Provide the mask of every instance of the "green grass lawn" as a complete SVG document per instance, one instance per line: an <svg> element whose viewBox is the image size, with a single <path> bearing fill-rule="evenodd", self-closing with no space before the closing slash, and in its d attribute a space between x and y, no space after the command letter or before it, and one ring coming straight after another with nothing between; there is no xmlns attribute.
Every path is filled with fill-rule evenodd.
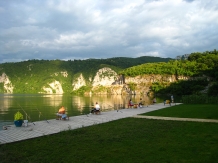
<svg viewBox="0 0 218 163"><path fill-rule="evenodd" d="M106 123L63 132L57 134L45 136L24 141L0 145L0 162L3 163L15 162L20 163L59 163L63 162L72 163L84 162L93 163L91 162L100 163L168 163L218 163L218 123L187 122L175 121L152 120L135 118L126 118Z"/></svg>
<svg viewBox="0 0 218 163"><path fill-rule="evenodd" d="M172 107L169 107L165 108L155 111L149 112L141 115L153 116L157 116L172 117L192 118L210 119L218 119L218 105L212 104L182 104L180 105L172 105Z"/></svg>
<svg viewBox="0 0 218 163"><path fill-rule="evenodd" d="M177 163L182 162L206 162L204 163L218 162L218 124L214 123L181 122L173 121L151 120L141 119L128 118L120 120L114 121L107 123L65 132L57 134L33 139L9 144L1 145L0 148L0 157L2 163L10 162L30 162L34 163L63 162L126 162L173 162Z"/></svg>

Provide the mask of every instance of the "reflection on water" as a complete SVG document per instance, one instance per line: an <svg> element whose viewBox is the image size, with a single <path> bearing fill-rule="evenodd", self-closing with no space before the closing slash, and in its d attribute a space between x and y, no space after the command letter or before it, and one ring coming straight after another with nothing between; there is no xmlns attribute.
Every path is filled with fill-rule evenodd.
<svg viewBox="0 0 218 163"><path fill-rule="evenodd" d="M60 107L63 106L65 107L69 116L75 116L83 114L88 114L92 106L97 102L98 102L100 106L102 111L106 111L113 110L118 108L127 108L128 102L131 97L133 102L138 103L140 98L144 100L146 105L151 103L151 99L147 96L133 96L111 95L97 95L78 96L66 94L61 95L47 94L0 94L0 131L3 125L13 124L14 118L14 114L19 110L23 114L25 119L27 118L28 120L33 122L35 121L53 119L55 118L55 115Z"/></svg>

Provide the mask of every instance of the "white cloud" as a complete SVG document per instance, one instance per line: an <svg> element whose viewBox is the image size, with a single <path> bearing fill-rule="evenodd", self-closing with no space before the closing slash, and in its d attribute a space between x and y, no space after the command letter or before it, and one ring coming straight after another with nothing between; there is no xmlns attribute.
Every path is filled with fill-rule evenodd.
<svg viewBox="0 0 218 163"><path fill-rule="evenodd" d="M59 59L78 58L82 59L89 58L107 58L123 56L128 57L137 57L141 55L145 55L165 57L172 57L197 51L203 51L217 49L218 21L218 2L214 1L188 0L137 0L133 1L127 0L120 1L112 0L111 1L101 0L94 1L88 0L73 1L69 0L42 0L31 2L27 0L21 1L0 1L0 62L30 59L36 58L34 51L37 52L37 58L42 59Z"/></svg>

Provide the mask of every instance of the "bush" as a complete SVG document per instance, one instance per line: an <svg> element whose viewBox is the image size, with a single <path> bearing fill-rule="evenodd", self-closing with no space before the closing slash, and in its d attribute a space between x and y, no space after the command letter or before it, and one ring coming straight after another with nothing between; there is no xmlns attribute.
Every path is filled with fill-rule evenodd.
<svg viewBox="0 0 218 163"><path fill-rule="evenodd" d="M186 96L182 96L182 103L189 104L218 104L218 96L214 96L200 95L184 95Z"/></svg>
<svg viewBox="0 0 218 163"><path fill-rule="evenodd" d="M218 83L216 83L212 85L208 90L208 95L213 96L218 96Z"/></svg>

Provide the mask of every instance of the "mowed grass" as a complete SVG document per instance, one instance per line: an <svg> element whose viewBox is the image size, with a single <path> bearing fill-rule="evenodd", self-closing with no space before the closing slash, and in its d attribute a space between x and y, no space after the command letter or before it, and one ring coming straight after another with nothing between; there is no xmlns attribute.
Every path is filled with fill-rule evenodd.
<svg viewBox="0 0 218 163"><path fill-rule="evenodd" d="M3 163L15 162L20 163L26 162L27 163L60 163L62 162L77 163L83 162L108 163L172 163L218 163L218 123L187 122L175 121L152 120L135 118L126 118L98 125L72 130L28 140L9 144L4 144L0 145L0 162Z"/></svg>
<svg viewBox="0 0 218 163"><path fill-rule="evenodd" d="M113 163L128 162L162 162L173 162L177 163L182 162L201 162L210 163L218 161L218 124L214 123L181 122L173 121L152 120L127 118L125 119L119 120L99 125L92 126L70 131L67 131L57 134L9 144L1 145L0 148L0 157L2 163L21 162L41 163L56 162L109 162Z"/></svg>
<svg viewBox="0 0 218 163"><path fill-rule="evenodd" d="M155 111L149 112L141 115L153 116L157 116L172 117L190 118L210 119L218 119L218 105L216 104L183 104L179 105L173 105L170 107L169 107Z"/></svg>

